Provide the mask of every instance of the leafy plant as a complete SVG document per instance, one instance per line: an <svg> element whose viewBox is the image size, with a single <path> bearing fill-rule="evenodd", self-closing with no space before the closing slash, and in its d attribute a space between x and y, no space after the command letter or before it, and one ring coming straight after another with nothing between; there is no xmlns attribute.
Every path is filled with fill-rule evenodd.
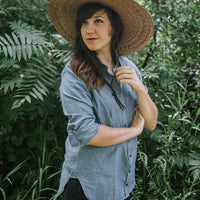
<svg viewBox="0 0 200 200"><path fill-rule="evenodd" d="M0 134L0 199L7 200L19 199L30 200L49 199L54 200L62 198L57 194L60 173L64 152L64 142L67 135L66 131L67 120L63 115L59 93L60 75L64 65L70 60L72 46L56 33L48 18L46 10L47 0L32 1L28 0L1 0L0 15ZM153 0L148 1L140 0L139 2L150 12L154 23L154 33L152 39L144 49L129 57L139 68L143 77L143 81L148 88L149 93L159 110L159 116L156 130L151 133L145 130L138 140L138 158L136 168L136 186L134 190L132 200L154 200L158 199L189 200L199 199L200 173L200 134L200 110L199 106L200 98L200 81L199 58L200 54L199 45L200 41L199 34L199 2L186 0L173 1Z"/></svg>

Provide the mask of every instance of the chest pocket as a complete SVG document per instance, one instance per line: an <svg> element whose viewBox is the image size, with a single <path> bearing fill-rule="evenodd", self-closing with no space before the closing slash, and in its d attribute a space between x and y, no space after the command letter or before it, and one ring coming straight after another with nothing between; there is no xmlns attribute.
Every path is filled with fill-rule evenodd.
<svg viewBox="0 0 200 200"><path fill-rule="evenodd" d="M114 97L112 94L112 90L105 84L102 89L96 90L92 90L91 93L93 105L94 114L95 114L97 122L101 124L107 125L113 127L118 127L123 118L122 113L123 112L120 108L116 102Z"/></svg>

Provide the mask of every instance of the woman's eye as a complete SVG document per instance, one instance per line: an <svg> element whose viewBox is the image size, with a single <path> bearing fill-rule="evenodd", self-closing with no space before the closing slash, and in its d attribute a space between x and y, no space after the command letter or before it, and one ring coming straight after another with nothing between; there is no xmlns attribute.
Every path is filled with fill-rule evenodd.
<svg viewBox="0 0 200 200"><path fill-rule="evenodd" d="M103 21L100 19L98 19L94 22L98 23L102 23Z"/></svg>
<svg viewBox="0 0 200 200"><path fill-rule="evenodd" d="M83 21L81 25L86 25L87 23L87 21Z"/></svg>

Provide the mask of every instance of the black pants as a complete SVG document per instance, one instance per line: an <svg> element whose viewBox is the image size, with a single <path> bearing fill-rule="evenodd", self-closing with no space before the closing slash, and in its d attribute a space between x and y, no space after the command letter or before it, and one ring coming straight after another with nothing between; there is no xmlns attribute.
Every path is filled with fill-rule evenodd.
<svg viewBox="0 0 200 200"><path fill-rule="evenodd" d="M80 183L78 179L75 179L71 178L66 185L63 193L63 200L88 200L84 194L83 190ZM132 198L130 197L129 197L125 200L129 200Z"/></svg>
<svg viewBox="0 0 200 200"><path fill-rule="evenodd" d="M66 185L63 193L63 200L88 200L85 195L82 188L80 183L78 179L76 179L70 178L70 179Z"/></svg>

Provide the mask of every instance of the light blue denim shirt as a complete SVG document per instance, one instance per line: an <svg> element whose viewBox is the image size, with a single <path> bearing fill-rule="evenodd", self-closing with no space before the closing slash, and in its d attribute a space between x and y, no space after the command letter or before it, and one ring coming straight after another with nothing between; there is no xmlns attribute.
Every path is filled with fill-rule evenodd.
<svg viewBox="0 0 200 200"><path fill-rule="evenodd" d="M58 193L62 193L66 184L70 178L78 178L81 184L86 197L90 200L123 200L129 196L135 185L135 166L137 150L137 137L117 145L106 147L87 146L86 145L99 130L101 124L113 127L129 127L132 119L134 108L138 104L136 94L128 84L119 84L114 78L112 85L118 97L125 107L125 110L120 109L119 105L117 104L110 88L106 83L101 89L95 90L94 89L88 90L86 83L75 75L70 67L70 63L68 63L63 70L61 79L60 92L64 114L68 117L68 123L67 128L68 136L65 144L66 152L61 174L60 185ZM142 80L140 73L134 64L124 57L119 57L119 61L122 66L128 66L133 68L136 72L141 81ZM113 75L108 72L108 67L102 64L103 72L106 79L111 82ZM120 66L116 65L113 72Z"/></svg>

